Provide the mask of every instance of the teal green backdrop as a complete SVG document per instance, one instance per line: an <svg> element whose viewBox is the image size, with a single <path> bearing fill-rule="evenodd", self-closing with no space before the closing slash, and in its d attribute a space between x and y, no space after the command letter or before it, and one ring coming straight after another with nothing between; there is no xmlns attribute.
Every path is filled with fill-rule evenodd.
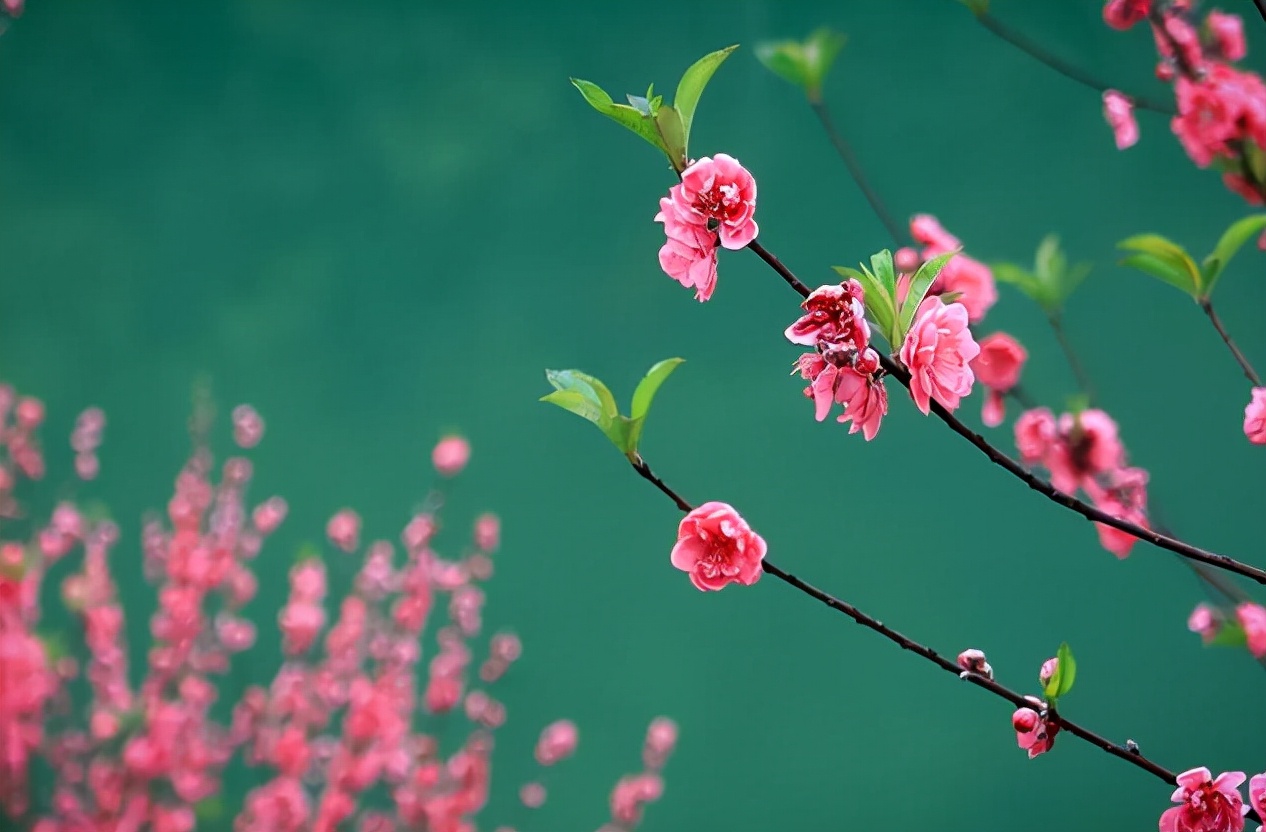
<svg viewBox="0 0 1266 832"><path fill-rule="evenodd" d="M795 91L757 64L750 46L830 24L851 36L826 90L839 122L895 213L934 212L978 259L1026 261L1048 231L1096 269L1068 307L1067 324L1136 463L1152 471L1151 500L1183 537L1261 565L1264 458L1239 432L1249 389L1212 330L1181 294L1114 265L1114 241L1141 230L1164 233L1203 253L1246 206L1186 160L1162 117L1142 112L1140 145L1117 153L1096 96L988 35L952 0L813 2L469 3L61 3L35 0L0 41L0 375L49 403L50 498L71 460L63 442L79 409L98 404L109 414L100 480L80 492L109 502L126 535L115 561L121 573L139 576L138 518L164 504L188 446L185 428L193 385L206 379L223 409L248 400L268 419L255 493L285 495L292 515L258 561L263 590L251 609L267 625L282 600L290 555L345 504L362 511L368 537L393 539L430 484L429 447L453 426L472 438L473 462L450 499L449 552L478 510L500 511L505 533L485 620L521 632L525 658L500 689L510 720L498 737L493 798L481 826L510 820L538 728L565 715L581 725L580 755L551 775L551 799L524 831L597 829L614 779L637 766L644 725L659 713L681 722L681 743L645 830L1150 829L1170 798L1165 785L1070 737L1033 762L1016 748L1007 705L955 680L773 580L704 596L667 563L679 516L590 426L544 403L544 367L580 367L607 380L622 399L652 362L674 354L688 359L662 391L643 441L648 460L689 499L731 501L767 539L775 561L946 653L980 646L1009 685L1035 690L1037 666L1067 639L1079 659L1078 685L1064 712L1174 768L1266 769L1264 672L1242 652L1204 650L1184 622L1203 590L1169 554L1142 545L1123 563L1101 549L1087 523L1036 496L898 396L876 442L813 420L781 331L796 315L796 297L750 253L723 252L717 295L704 306L658 270L655 212L672 176L648 146L590 110L566 79L578 75L618 92L670 87L703 52L742 43L702 98L692 150L733 153L758 176L761 240L814 285L890 243ZM1108 31L1094 2L998 2L995 14L1118 85L1161 95L1148 33ZM1074 387L1037 310L1007 286L981 331L1010 330L1032 350L1024 386L1057 405ZM1233 263L1218 292L1224 319L1250 357L1266 365L1264 256L1250 247ZM138 580L125 587L131 637L142 640L153 596ZM1246 15L1251 65L1262 70L1266 29L1247 3L1226 3ZM234 772L236 797L254 775Z"/></svg>

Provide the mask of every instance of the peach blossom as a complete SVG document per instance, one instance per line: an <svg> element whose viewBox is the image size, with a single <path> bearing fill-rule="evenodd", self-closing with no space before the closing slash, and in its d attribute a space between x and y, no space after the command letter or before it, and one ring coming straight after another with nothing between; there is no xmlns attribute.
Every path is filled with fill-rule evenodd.
<svg viewBox="0 0 1266 832"><path fill-rule="evenodd" d="M930 410L930 402L933 398L948 410L956 410L962 397L970 394L975 379L969 363L980 353L968 327L967 309L957 302L946 305L937 297L928 297L919 307L914 322L901 347L899 357L911 374L909 389L917 407L926 415Z"/></svg>
<svg viewBox="0 0 1266 832"><path fill-rule="evenodd" d="M683 225L674 230L659 251L659 262L663 271L685 287L696 289L696 299L702 302L709 300L715 288L717 277L717 260L715 235L703 229ZM661 199L661 206L671 202L667 199ZM665 214L662 210L657 220Z"/></svg>
<svg viewBox="0 0 1266 832"><path fill-rule="evenodd" d="M1266 818L1266 773L1254 775L1249 782L1249 796L1252 807L1256 812L1260 818ZM1262 827L1258 826L1258 832L1262 832Z"/></svg>
<svg viewBox="0 0 1266 832"><path fill-rule="evenodd" d="M1250 443L1258 445L1266 445L1266 387L1257 387L1252 390L1250 402L1245 408L1243 430Z"/></svg>
<svg viewBox="0 0 1266 832"><path fill-rule="evenodd" d="M1237 606L1236 611L1237 620L1245 632L1248 650L1257 658L1266 658L1266 608L1256 603L1246 602Z"/></svg>
<svg viewBox="0 0 1266 832"><path fill-rule="evenodd" d="M1109 0L1102 11L1105 22L1111 27L1120 30L1126 30L1147 17L1151 6L1151 0Z"/></svg>
<svg viewBox="0 0 1266 832"><path fill-rule="evenodd" d="M1118 150L1124 150L1136 144L1139 138L1139 128L1133 112L1133 102L1125 95L1115 90L1107 90L1103 94L1104 117L1113 132L1115 142Z"/></svg>
<svg viewBox="0 0 1266 832"><path fill-rule="evenodd" d="M1207 14L1205 22L1215 42L1218 51L1225 60L1233 62L1243 59L1247 53L1244 35L1242 18L1237 15L1224 13L1217 10L1212 10Z"/></svg>
<svg viewBox="0 0 1266 832"><path fill-rule="evenodd" d="M1200 766L1177 775L1177 787L1170 799L1179 805L1164 811L1159 820L1159 832L1241 832L1245 824L1243 800L1238 788L1246 780L1244 772L1226 772L1213 779L1209 769Z"/></svg>
<svg viewBox="0 0 1266 832"><path fill-rule="evenodd" d="M996 286L991 270L984 264L959 252L947 262L932 287L931 294L936 295L954 291L962 296L957 300L964 305L972 322L982 320L989 309L997 300ZM934 216L927 214L913 216L910 224L911 236L924 247L921 253L922 259L927 260L961 248L960 240L945 230Z"/></svg>
<svg viewBox="0 0 1266 832"><path fill-rule="evenodd" d="M345 552L350 553L354 552L358 547L361 524L360 516L351 509L342 509L332 516L328 522L326 530L327 536L333 545Z"/></svg>
<svg viewBox="0 0 1266 832"><path fill-rule="evenodd" d="M987 660L984 652L978 649L968 649L961 652L957 658L957 663L963 670L962 677L972 673L990 679L994 678L993 669Z"/></svg>
<svg viewBox="0 0 1266 832"><path fill-rule="evenodd" d="M785 330L784 335L790 343L812 347L824 341L861 350L868 346L870 337L869 325L865 318L863 286L856 280L851 278L838 285L823 285L812 292L801 304L806 313Z"/></svg>
<svg viewBox="0 0 1266 832"><path fill-rule="evenodd" d="M756 205L757 187L754 178L735 158L720 152L714 158L704 157L688 166L681 174L681 182L670 189L671 205L677 222L716 231L721 247L732 250L738 250L748 245L758 235L758 226L754 219Z"/></svg>
<svg viewBox="0 0 1266 832"><path fill-rule="evenodd" d="M1022 368L1028 357L1027 352L1015 338L1004 332L995 332L979 341L980 352L971 363L971 367L978 381L988 388L982 415L983 424L994 428L1003 422L1005 415L1005 394L1018 384Z"/></svg>
<svg viewBox="0 0 1266 832"><path fill-rule="evenodd" d="M538 740L535 750L535 756L538 763L544 766L551 766L571 756L575 751L578 741L578 730L574 722L564 719L551 723L544 728Z"/></svg>
<svg viewBox="0 0 1266 832"><path fill-rule="evenodd" d="M440 440L434 448L432 454L432 461L435 469L442 477L453 477L460 473L468 463L471 452L470 444L464 437L457 435L449 435Z"/></svg>
<svg viewBox="0 0 1266 832"><path fill-rule="evenodd" d="M1060 729L1058 723L1043 718L1041 713L1046 707L1046 703L1034 697L1028 696L1027 700L1033 703L1033 707L1020 708L1015 711L1012 719L1019 747L1027 752L1030 760L1050 750Z"/></svg>
<svg viewBox="0 0 1266 832"><path fill-rule="evenodd" d="M1221 615L1207 604L1200 603L1194 608L1188 619L1188 629L1192 632L1199 634L1206 645L1210 643L1217 635L1221 629L1222 624Z"/></svg>
<svg viewBox="0 0 1266 832"><path fill-rule="evenodd" d="M672 549L670 560L673 566L688 573L693 584L702 591L719 590L734 581L749 586L759 580L762 571L761 564L767 552L766 542L753 531L733 507L723 502L709 501L692 510L680 521L677 544Z"/></svg>

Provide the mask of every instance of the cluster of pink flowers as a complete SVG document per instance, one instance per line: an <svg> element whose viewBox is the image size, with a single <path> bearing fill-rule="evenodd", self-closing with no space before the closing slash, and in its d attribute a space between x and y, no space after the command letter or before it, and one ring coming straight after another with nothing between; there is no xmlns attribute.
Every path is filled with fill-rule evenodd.
<svg viewBox="0 0 1266 832"><path fill-rule="evenodd" d="M758 581L762 573L762 563L767 551L766 543L728 503L712 501L703 504L689 512L679 524L678 539L670 555L672 565L688 574L693 585L703 591L720 590L733 581L748 586Z"/></svg>
<svg viewBox="0 0 1266 832"><path fill-rule="evenodd" d="M1266 184L1249 164L1251 143L1260 151L1266 149L1266 84L1259 75L1231 66L1248 54L1241 17L1211 9L1200 31L1188 19L1189 3L1170 3L1160 10L1160 23L1153 22L1153 33L1161 60L1156 72L1161 79L1174 82L1177 110L1170 126L1192 161L1202 169L1216 163L1223 169L1223 183L1253 206L1266 202ZM1138 131L1128 98L1113 90L1104 95L1105 116L1112 127L1118 148L1124 149L1137 141ZM1104 7L1104 20L1115 29L1128 29L1153 13L1151 0L1111 0Z"/></svg>
<svg viewBox="0 0 1266 832"><path fill-rule="evenodd" d="M947 262L929 291L929 295L954 294L967 311L972 324L979 323L998 299L996 285L992 271L987 265L960 252ZM929 214L921 214L913 216L910 223L911 236L923 247L918 253L911 249L899 249L896 255L898 269L910 275L918 268L919 263L962 248L960 240L946 231L935 217Z"/></svg>
<svg viewBox="0 0 1266 832"><path fill-rule="evenodd" d="M1140 468L1127 466L1124 445L1120 442L1117 424L1103 410L1089 409L1076 413L1064 413L1057 418L1047 408L1035 408L1022 414L1015 424L1016 443L1021 459L1031 465L1040 465L1048 471L1053 488L1068 494L1075 494L1079 488L1103 511L1142 527L1147 527L1147 472ZM1096 523L1101 544L1120 559L1126 557L1137 540L1134 536L1104 524Z"/></svg>
<svg viewBox="0 0 1266 832"><path fill-rule="evenodd" d="M249 507L250 461L232 456L216 471L205 436L195 435L196 449L178 476L164 519L148 520L142 531L143 574L157 588L158 606L149 624L153 640L139 687L129 679L123 610L110 563L120 532L108 521L92 521L67 501L27 541L0 540L0 812L38 832L153 828L157 832L189 832L199 823L199 808L221 793L223 771L235 754L267 773L249 793L231 825L238 832L356 829L474 832L473 817L488 800L494 731L505 722L506 708L478 683L494 683L521 655L521 643L511 632L494 634L476 680L470 677L474 641L482 631L483 582L493 573L491 555L500 543L500 522L490 513L476 519L472 543L458 560L443 559L432 546L440 518L428 508L411 518L402 535L404 562L396 565L396 546L382 539L367 544L350 590L336 602L337 615L328 627L327 605L332 597L324 559L314 552L292 566L287 600L278 615L284 661L269 683L247 686L224 724L212 714L234 656L252 647L257 629L242 611L258 589L251 565L288 512L279 496ZM13 493L18 480L44 474L35 430L43 419L43 405L0 385L0 499L11 518L20 510ZM82 625L87 660L54 659L39 634L41 585L52 564L82 550L82 562L61 581L61 596ZM471 728L454 751L441 751L439 738L413 726L416 712L446 713L462 703ZM331 547L352 556L361 552L361 519L346 508L332 516L326 530ZM95 455L105 417L91 409L77 421L71 443L78 456ZM447 597L424 693L416 689L425 632L439 597ZM252 447L263 438L263 419L244 405L233 411L233 433L240 446ZM36 758L53 769L51 802L32 806L29 776ZM434 457L439 474L453 476L470 452L445 438ZM575 749L575 727L557 724L543 753L555 760ZM71 681L82 675L91 701L78 703Z"/></svg>
<svg viewBox="0 0 1266 832"><path fill-rule="evenodd" d="M757 190L754 178L737 160L726 154L721 153L692 162L682 173L681 182L671 188L667 197L661 199L655 221L663 223L667 239L659 253L660 267L671 277L688 288L695 288L698 301L707 301L714 291L717 277L717 247L735 250L744 248L756 238L759 229L754 218Z"/></svg>
<svg viewBox="0 0 1266 832"><path fill-rule="evenodd" d="M797 367L802 377L810 383L804 394L815 402L815 416L818 421L824 420L835 402L844 405L846 411L838 417L838 422L851 422L849 434L861 431L867 441L873 439L888 408L887 393L879 374L880 360L878 353L870 346L871 330L865 316L862 286L856 279L850 279L841 284L822 286L811 293L801 305L805 313L784 332L790 343L816 348L798 358Z"/></svg>
<svg viewBox="0 0 1266 832"><path fill-rule="evenodd" d="M611 822L603 826L599 832L631 832L641 823L645 805L659 800L664 790L662 770L676 745L678 733L676 723L665 717L658 717L649 724L644 744L642 758L643 766L641 771L623 776L617 782L610 796Z"/></svg>

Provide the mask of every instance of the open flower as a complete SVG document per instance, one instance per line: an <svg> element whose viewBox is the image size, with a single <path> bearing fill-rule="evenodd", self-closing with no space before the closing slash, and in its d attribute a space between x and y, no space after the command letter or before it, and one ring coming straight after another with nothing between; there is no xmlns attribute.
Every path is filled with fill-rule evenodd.
<svg viewBox="0 0 1266 832"><path fill-rule="evenodd" d="M1259 817L1266 818L1266 773L1254 775L1249 782L1249 796L1252 807L1257 813ZM1260 825L1257 832L1261 832L1262 828Z"/></svg>
<svg viewBox="0 0 1266 832"><path fill-rule="evenodd" d="M1211 10L1206 17L1206 24L1218 51L1225 60L1232 62L1242 60L1246 55L1246 46L1243 29L1243 22L1241 16L1225 13L1215 10Z"/></svg>
<svg viewBox="0 0 1266 832"><path fill-rule="evenodd" d="M1177 788L1170 799L1179 805L1164 811L1159 820L1159 832L1241 832L1244 826L1245 807L1238 788L1246 779L1244 772L1226 772L1213 779L1209 768L1199 767L1180 773L1177 778Z"/></svg>
<svg viewBox="0 0 1266 832"><path fill-rule="evenodd" d="M1109 0L1102 11L1105 22L1111 27L1120 30L1126 30L1147 17L1151 6L1151 0Z"/></svg>
<svg viewBox="0 0 1266 832"><path fill-rule="evenodd" d="M1033 707L1018 708L1014 713L1012 720L1017 736L1017 745L1027 752L1030 759L1047 752L1052 748L1057 734L1060 729L1059 724L1043 716L1047 705L1036 697L1026 696L1027 700L1033 703Z"/></svg>
<svg viewBox="0 0 1266 832"><path fill-rule="evenodd" d="M723 502L709 501L689 512L679 525L678 540L671 553L671 562L674 567L689 573L692 583L700 590L720 590L733 581L749 586L759 580L762 571L761 564L767 552L766 542L753 531L733 507Z"/></svg>
<svg viewBox="0 0 1266 832"><path fill-rule="evenodd" d="M931 288L931 294L936 295L952 292L960 295L958 299L967 310L971 321L976 322L983 319L988 310L997 300L996 286L992 272L987 265L960 252L946 263ZM924 247L920 254L924 261L961 248L960 241L945 230L934 216L927 214L913 216L910 224L911 236Z"/></svg>
<svg viewBox="0 0 1266 832"><path fill-rule="evenodd" d="M1236 617L1245 634L1248 648L1254 657L1261 659L1266 656L1266 607L1250 602L1245 602L1236 607Z"/></svg>
<svg viewBox="0 0 1266 832"><path fill-rule="evenodd" d="M970 363L981 351L968 328L967 308L957 302L946 305L937 297L929 297L920 304L915 320L902 345L899 356L911 374L910 392L920 411L926 415L930 410L930 400L934 399L948 410L956 410L962 398L971 392L974 378Z"/></svg>

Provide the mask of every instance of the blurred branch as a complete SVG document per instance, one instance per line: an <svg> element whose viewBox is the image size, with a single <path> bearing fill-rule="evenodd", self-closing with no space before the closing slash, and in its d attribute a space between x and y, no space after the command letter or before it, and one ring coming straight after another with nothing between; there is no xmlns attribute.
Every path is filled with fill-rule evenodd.
<svg viewBox="0 0 1266 832"><path fill-rule="evenodd" d="M825 103L818 98L809 98L810 106L821 123L837 153L845 165L854 181L862 192L873 212L883 225L892 238L898 245L905 244L910 239L901 224L897 223L878 194L870 184L851 146L835 126Z"/></svg>
<svg viewBox="0 0 1266 832"><path fill-rule="evenodd" d="M983 12L975 15L978 22L994 35L1022 51L1067 78L1101 93L1118 87L1111 86L1077 66L1070 63L1049 51L1038 42L1002 23L987 12ZM1167 103L1146 97L1123 92L1133 103L1136 108L1169 115L1175 115L1175 109Z"/></svg>
<svg viewBox="0 0 1266 832"><path fill-rule="evenodd" d="M1224 327L1219 317L1212 306L1211 299L1207 298L1200 302L1201 308L1208 317L1221 338L1228 348L1245 375L1255 388L1263 386L1262 380L1247 358L1238 347Z"/></svg>

